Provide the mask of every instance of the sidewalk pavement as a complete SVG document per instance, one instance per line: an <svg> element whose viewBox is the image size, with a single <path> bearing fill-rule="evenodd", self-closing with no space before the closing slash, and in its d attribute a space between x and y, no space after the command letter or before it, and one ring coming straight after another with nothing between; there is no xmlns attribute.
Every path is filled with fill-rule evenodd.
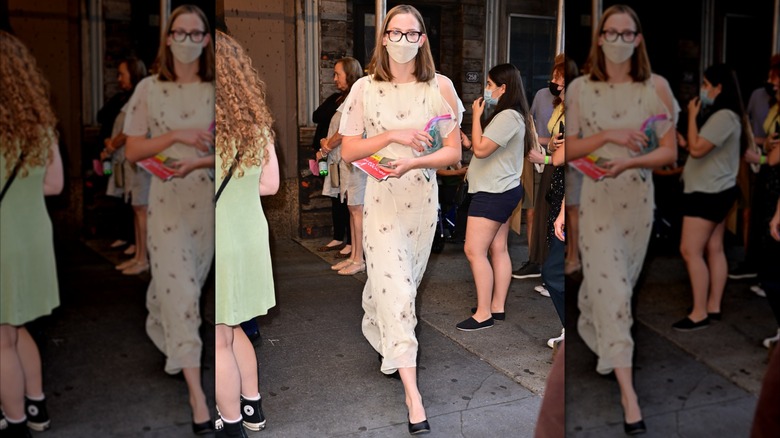
<svg viewBox="0 0 780 438"><path fill-rule="evenodd" d="M163 373L164 357L145 335L145 298L149 274L129 278L113 268L124 257L119 250L109 249L109 240L57 242L58 268L62 303L52 316L41 319L31 327L42 348L44 381L53 427L44 434L53 438L90 437L190 437L190 415L185 382ZM366 275L342 277L329 269L334 254L318 254L308 250L321 242L276 239L271 243L278 306L259 320L262 338L257 345L261 392L268 425L263 432L249 433L255 437L397 437L407 436L407 415L402 384L381 374L377 356L361 333L361 295ZM443 254L433 255L418 296L418 337L421 349L418 381L432 429L431 437L532 437L552 354L545 341L561 332L551 301L532 290L536 282L513 282L506 311L509 318L490 329L469 333L457 331L453 325L470 315L469 310L476 302L471 275L460 244L446 244ZM203 372L210 403L213 407L213 306L205 305L201 333L206 345ZM524 260L525 245L513 244L512 254L515 261ZM203 302L213 301L213 289L205 288Z"/></svg>
<svg viewBox="0 0 780 438"><path fill-rule="evenodd" d="M727 285L722 307L723 319L704 330L679 333L671 328L672 324L686 315L685 310L692 302L688 277L683 260L677 255L650 257L645 267L644 278L637 289L634 335L636 348L635 353L634 382L648 429L647 437L745 437L749 435L761 382L766 369L768 355L760 340L776 332L775 322L765 298L761 298L749 291L750 282L731 282ZM621 437L623 420L617 381L600 376L595 372L596 358L576 334L576 305L567 321L574 324L567 331L567 436L586 437ZM576 303L577 281L568 281L566 297Z"/></svg>

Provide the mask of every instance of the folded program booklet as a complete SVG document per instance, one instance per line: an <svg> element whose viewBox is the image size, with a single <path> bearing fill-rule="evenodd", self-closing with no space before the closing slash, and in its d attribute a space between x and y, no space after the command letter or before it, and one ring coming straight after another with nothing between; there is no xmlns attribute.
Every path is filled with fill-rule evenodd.
<svg viewBox="0 0 780 438"><path fill-rule="evenodd" d="M166 156L162 154L159 154L154 156L137 162L137 165L153 175L165 181L172 179L175 175L174 171L171 167L177 160Z"/></svg>
<svg viewBox="0 0 780 438"><path fill-rule="evenodd" d="M368 157L358 160L352 162L352 165L356 167L378 181L382 181L388 178L391 174L386 170L390 168L388 163L394 161L388 157L384 157L378 154L375 154Z"/></svg>
<svg viewBox="0 0 780 438"><path fill-rule="evenodd" d="M571 161L568 164L578 171L596 181L600 181L606 177L608 170L603 166L608 160L602 157L599 157L591 153L590 155Z"/></svg>

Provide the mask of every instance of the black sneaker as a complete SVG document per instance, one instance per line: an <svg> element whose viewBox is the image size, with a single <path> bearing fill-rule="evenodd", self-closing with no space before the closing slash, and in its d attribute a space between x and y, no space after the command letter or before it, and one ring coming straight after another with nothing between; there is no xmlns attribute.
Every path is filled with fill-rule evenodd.
<svg viewBox="0 0 780 438"><path fill-rule="evenodd" d="M691 331L698 330L706 328L710 325L710 319L711 318L707 317L701 321L697 322L693 322L690 318L687 317L673 324L672 326L675 330L682 331Z"/></svg>
<svg viewBox="0 0 780 438"><path fill-rule="evenodd" d="M728 278L736 280L743 279L756 278L757 274L756 270L751 266L745 263L740 263L733 269L728 273Z"/></svg>
<svg viewBox="0 0 780 438"><path fill-rule="evenodd" d="M25 396L25 410L27 417L27 426L31 429L40 432L44 431L50 428L50 418L46 406L46 402L45 398L39 401L30 399Z"/></svg>
<svg viewBox="0 0 780 438"><path fill-rule="evenodd" d="M512 272L512 277L516 279L523 279L541 277L541 272L538 265L529 261L527 261L516 270Z"/></svg>
<svg viewBox="0 0 780 438"><path fill-rule="evenodd" d="M33 438L27 425L23 422L19 423L15 423L7 422L5 429L3 429L3 438Z"/></svg>
<svg viewBox="0 0 780 438"><path fill-rule="evenodd" d="M243 424L247 429L254 431L259 431L264 429L266 424L266 420L263 413L261 403L261 398L254 400L248 400L241 396L241 409Z"/></svg>
<svg viewBox="0 0 780 438"><path fill-rule="evenodd" d="M482 322L477 322L473 317L469 317L469 318L457 324L456 327L458 330L465 331L474 331L483 329L491 327L494 325L494 320L492 317Z"/></svg>
<svg viewBox="0 0 780 438"><path fill-rule="evenodd" d="M242 427L240 422L231 423L218 419L216 425L215 438L249 438L243 426Z"/></svg>

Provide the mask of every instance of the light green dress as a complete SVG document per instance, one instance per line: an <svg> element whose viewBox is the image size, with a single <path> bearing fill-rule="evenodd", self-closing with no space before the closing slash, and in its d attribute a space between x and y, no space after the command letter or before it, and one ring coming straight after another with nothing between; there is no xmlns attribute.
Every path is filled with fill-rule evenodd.
<svg viewBox="0 0 780 438"><path fill-rule="evenodd" d="M276 306L270 254L268 225L261 205L259 193L259 183L262 171L261 167L243 167L244 173L240 178L234 174L221 194L216 207L216 323L234 326L260 315L265 315L269 309ZM222 183L222 160L217 152L216 157L216 190Z"/></svg>
<svg viewBox="0 0 780 438"><path fill-rule="evenodd" d="M10 186L0 205L0 323L19 326L45 315L49 315L53 309L59 306L59 295L53 242L52 225L44 203L43 184L46 166L28 167L28 175L23 177L21 170ZM7 169L5 157L0 153L0 188L4 185L10 175Z"/></svg>

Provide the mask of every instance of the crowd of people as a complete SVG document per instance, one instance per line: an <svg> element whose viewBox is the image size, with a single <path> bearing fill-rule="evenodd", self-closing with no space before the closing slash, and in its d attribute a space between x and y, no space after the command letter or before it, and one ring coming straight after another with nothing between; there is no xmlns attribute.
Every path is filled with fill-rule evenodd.
<svg viewBox="0 0 780 438"><path fill-rule="evenodd" d="M647 432L635 385L632 299L650 243L656 204L652 170L675 165L681 152L687 155L681 175L683 186L681 255L690 279L692 306L672 328L685 332L703 329L722 318L721 302L728 278L757 278L751 289L768 300L779 328L762 342L769 349L780 341L780 117L780 54L771 57L767 85L754 91L745 106L734 70L720 63L704 70L699 96L687 102L685 123L678 124L681 108L668 82L652 70L639 17L630 7L616 4L603 12L582 69L562 53L554 58L548 86L538 91L529 106L519 65L499 64L488 70L483 95L472 102L470 132L460 130L465 109L452 81L436 71L424 19L415 7L400 4L386 14L366 74L357 59L345 57L334 63L335 92L315 110L314 160L327 162L322 194L332 199L333 239L318 249L342 259L329 268L345 277L364 272L362 333L378 355L380 373L398 378L403 384L409 434L432 431L418 384L417 294L431 253L442 206L451 204L456 191L467 192L463 253L471 268L477 300L468 318L453 325L464 332L487 329L508 318L504 309L512 280L541 279L535 290L551 299L562 327L566 327L564 277L580 272L577 333L598 358L596 372L616 376L626 435ZM197 6L185 5L173 10L164 28L156 60L149 76L143 62L131 56L118 63L119 92L100 110L102 159L111 163L107 194L130 204L114 246L132 243L126 252L133 257L115 267L127 276L151 271L147 295L146 333L166 358L164 372L184 376L194 433L237 438L265 427L256 353L244 325L276 306L268 228L260 197L276 194L281 181L265 84L240 42L222 28L212 33L208 17ZM2 98L0 102L0 223L2 227L1 396L5 435L23 437L50 426L42 383L40 354L24 323L50 313L59 303L51 226L43 198L63 189L63 173L47 82L27 48L15 36L0 30ZM216 287L215 360L217 419L213 421L202 383L200 297L214 261ZM563 425L563 330L547 344L559 348L545 399L561 401L544 404L538 428L557 428ZM724 243L726 221L737 203L745 212L744 261L729 273ZM524 209L529 258L513 271L509 250L510 230L520 233ZM372 179L352 163L379 154L389 179ZM163 154L173 177L163 179L144 170L138 163ZM604 178L584 176L566 163L596 156ZM443 119L435 132L421 128L434 119ZM759 402L755 427L761 427L762 406ZM474 155L464 163L464 150Z"/></svg>

